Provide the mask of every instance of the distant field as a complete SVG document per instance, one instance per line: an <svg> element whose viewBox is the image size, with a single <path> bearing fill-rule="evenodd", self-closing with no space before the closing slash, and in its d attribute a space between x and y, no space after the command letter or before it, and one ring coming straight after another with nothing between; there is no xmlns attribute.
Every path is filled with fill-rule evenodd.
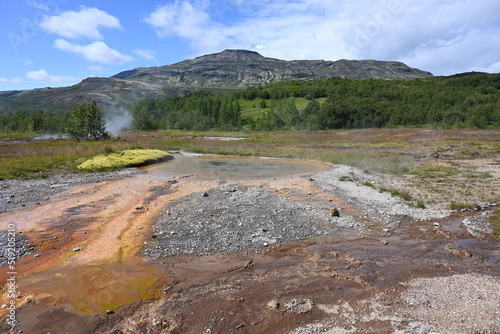
<svg viewBox="0 0 500 334"><path fill-rule="evenodd" d="M500 130L472 130L468 129L440 130L402 128L306 132L198 132L176 131L133 132L123 134L121 139L98 142L77 142L69 140L32 140L24 136L16 135L9 140L5 135L0 139L0 179L45 177L63 170L77 172L79 164L97 155L108 155L130 149L186 150L191 152L227 155L281 157L316 160L334 164L356 165L367 173L373 172L398 176L402 183L393 185L373 185L381 191L387 191L420 205L428 205L443 200L456 208L473 206L482 201L500 200ZM245 138L241 140L219 140L213 137L226 137Z"/></svg>

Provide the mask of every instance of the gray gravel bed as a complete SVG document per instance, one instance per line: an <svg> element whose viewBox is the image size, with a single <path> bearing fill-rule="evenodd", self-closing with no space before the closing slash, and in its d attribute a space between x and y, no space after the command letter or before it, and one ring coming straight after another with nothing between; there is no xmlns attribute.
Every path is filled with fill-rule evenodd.
<svg viewBox="0 0 500 334"><path fill-rule="evenodd" d="M315 208L305 203L278 196L268 189L260 186L248 187L237 185L224 185L205 193L197 193L182 198L170 204L164 211L154 228L154 235L143 251L144 257L155 258L177 254L192 254L199 255L223 252L263 251L272 244L288 241L301 240L322 235L330 235L345 239L360 237L364 231L364 225L357 223L351 216L333 217L329 210Z"/></svg>
<svg viewBox="0 0 500 334"><path fill-rule="evenodd" d="M366 218L380 223L389 227L396 227L399 216L406 216L410 217L414 220L425 220L445 217L450 214L450 210L423 209L413 207L398 197L393 196L387 192L381 192L374 188L363 184L365 183L380 182L380 176L375 174L367 174L356 168L347 166L336 166L326 171L316 173L312 176L317 186L327 192L334 194L342 198L349 204L361 210ZM341 181L342 179L346 180L350 179L358 181Z"/></svg>
<svg viewBox="0 0 500 334"><path fill-rule="evenodd" d="M465 274L447 277L425 278L418 278L409 283L410 289L401 295L406 304L403 314L415 320L427 322L434 332L438 332L442 334L489 333L500 333L500 280L495 277L477 274Z"/></svg>

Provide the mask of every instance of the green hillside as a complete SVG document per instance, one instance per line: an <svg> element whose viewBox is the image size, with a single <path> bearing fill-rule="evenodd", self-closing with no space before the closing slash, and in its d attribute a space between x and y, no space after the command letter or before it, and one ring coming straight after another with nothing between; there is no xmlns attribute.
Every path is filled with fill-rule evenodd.
<svg viewBox="0 0 500 334"><path fill-rule="evenodd" d="M443 128L500 128L500 74L484 74L470 73L448 77L436 77L413 79L349 79L345 78L303 79L287 81L230 92L215 93L208 91L199 91L180 96L166 95L162 97L136 99L131 112L133 116L132 129L143 130L173 129L178 130L265 130L304 130L309 131L333 129L428 126ZM15 111L0 116L0 130L4 132L12 131L63 132L67 123L68 113Z"/></svg>
<svg viewBox="0 0 500 334"><path fill-rule="evenodd" d="M207 92L199 92L176 98L150 99L140 101L134 108L134 128L143 130L164 129L195 130L314 130L408 126L432 126L444 128L458 127L481 128L500 128L500 75L481 74L421 79L402 80L370 79L348 79L340 78L286 81L225 94L215 94Z"/></svg>

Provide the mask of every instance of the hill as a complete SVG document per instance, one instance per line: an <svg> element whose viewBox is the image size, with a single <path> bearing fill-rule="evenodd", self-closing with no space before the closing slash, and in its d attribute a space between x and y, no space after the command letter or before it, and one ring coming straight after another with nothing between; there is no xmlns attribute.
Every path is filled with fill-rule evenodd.
<svg viewBox="0 0 500 334"><path fill-rule="evenodd" d="M76 103L87 102L94 98L105 110L114 106L128 106L141 98L150 97L158 97L167 95L178 96L197 90L230 91L252 86L264 85L285 80L305 78L324 78L337 77L361 79L378 78L394 79L395 78L404 79L432 77L431 73L412 68L400 62L368 60L340 60L336 61L314 60L300 60L288 61L265 57L256 52L244 50L226 50L219 53L207 55L166 66L139 68L122 72L108 78L90 77L80 83L69 87L53 88L48 87L34 90L0 92L0 113L22 109L30 111L48 110L57 111L66 110Z"/></svg>

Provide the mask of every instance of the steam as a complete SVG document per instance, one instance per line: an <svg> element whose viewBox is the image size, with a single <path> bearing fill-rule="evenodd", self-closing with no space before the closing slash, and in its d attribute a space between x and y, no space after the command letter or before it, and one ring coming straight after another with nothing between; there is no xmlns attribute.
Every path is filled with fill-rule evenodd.
<svg viewBox="0 0 500 334"><path fill-rule="evenodd" d="M133 119L131 112L121 107L118 107L109 113L106 122L106 130L114 136L119 135L123 131L129 129L132 123Z"/></svg>

